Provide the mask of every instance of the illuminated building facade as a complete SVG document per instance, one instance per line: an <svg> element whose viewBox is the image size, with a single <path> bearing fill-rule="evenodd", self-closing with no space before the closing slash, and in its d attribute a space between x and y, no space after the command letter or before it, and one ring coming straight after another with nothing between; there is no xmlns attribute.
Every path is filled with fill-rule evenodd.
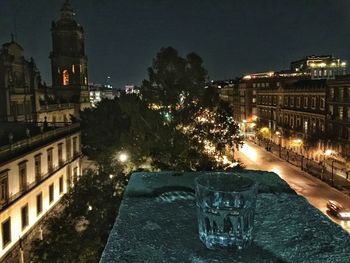
<svg viewBox="0 0 350 263"><path fill-rule="evenodd" d="M291 71L297 73L305 73L311 76L312 79L333 79L337 76L345 75L346 71L347 63L339 58L336 58L331 55L316 56L308 56L300 60L291 63Z"/></svg>
<svg viewBox="0 0 350 263"><path fill-rule="evenodd" d="M61 9L61 16L59 20L52 23L51 31L52 33L52 45L53 49L50 55L52 72L52 79L54 94L63 102L72 102L80 105L79 111L90 107L90 103L88 85L88 78L87 57L85 53L84 34L83 27L74 19L75 13L68 0L67 2L66 0Z"/></svg>
<svg viewBox="0 0 350 263"><path fill-rule="evenodd" d="M328 81L327 90L327 134L329 137L327 143L327 148L330 148L334 150L334 152L338 153L346 160L350 160L350 75L345 76L336 78L337 79Z"/></svg>
<svg viewBox="0 0 350 263"><path fill-rule="evenodd" d="M81 173L81 153L79 124L75 124L64 127L56 128L38 129L38 127L31 125L27 125L25 129L13 123L1 124L2 139L0 146L0 228L1 237L0 254L1 261L11 249L18 246L19 239L25 238L50 209L54 207L61 198L78 179ZM20 133L26 133L21 139ZM11 131L12 137L7 133ZM12 133L17 130L19 133Z"/></svg>

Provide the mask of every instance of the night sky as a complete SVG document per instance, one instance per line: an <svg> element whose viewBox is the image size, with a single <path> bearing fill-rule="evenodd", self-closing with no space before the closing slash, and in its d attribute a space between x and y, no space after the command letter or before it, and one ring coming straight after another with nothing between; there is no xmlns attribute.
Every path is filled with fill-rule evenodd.
<svg viewBox="0 0 350 263"><path fill-rule="evenodd" d="M310 1L262 0L141 0L71 0L77 14L76 19L83 25L86 35L86 50L89 60L89 81L96 83L105 83L107 76L111 76L113 87L122 87L126 84L140 84L147 74L147 68L151 65L152 59L162 46L173 46L183 55L193 51L202 57L212 79L222 79L233 78L249 72L289 68L289 62L311 54L333 54L349 61L350 41L350 0L314 0ZM51 49L51 21L59 19L59 10L64 0L0 0L0 43L9 42L11 32L17 31L17 39L24 49L26 57L33 57L36 61L43 78L47 83L51 83L49 53Z"/></svg>

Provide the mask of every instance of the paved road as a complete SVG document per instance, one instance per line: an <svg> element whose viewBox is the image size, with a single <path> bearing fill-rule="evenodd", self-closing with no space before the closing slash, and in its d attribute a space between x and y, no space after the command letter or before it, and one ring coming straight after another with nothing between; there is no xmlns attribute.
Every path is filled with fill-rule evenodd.
<svg viewBox="0 0 350 263"><path fill-rule="evenodd" d="M312 205L320 210L332 220L343 227L347 231L350 233L350 221L339 220L328 214L327 211L326 204L328 200L335 200L342 204L345 208L350 210L350 198L344 194L328 185L320 180L302 171L298 168L287 162L280 159L271 153L256 145L254 143L246 142L242 149L239 152L235 152L236 158L238 158L245 164L247 169L263 170L275 172L283 179L300 195L304 196Z"/></svg>

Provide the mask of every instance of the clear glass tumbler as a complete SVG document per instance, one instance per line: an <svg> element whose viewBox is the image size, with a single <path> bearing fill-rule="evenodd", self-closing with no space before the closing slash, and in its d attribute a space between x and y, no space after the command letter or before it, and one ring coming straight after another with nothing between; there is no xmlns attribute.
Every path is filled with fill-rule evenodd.
<svg viewBox="0 0 350 263"><path fill-rule="evenodd" d="M204 174L199 176L195 179L196 197L199 231L200 240L204 243L207 248L211 249L217 247L235 247L239 249L247 247L251 244L253 237L254 218L257 194L257 185L253 180L235 173L229 175L225 174Z"/></svg>

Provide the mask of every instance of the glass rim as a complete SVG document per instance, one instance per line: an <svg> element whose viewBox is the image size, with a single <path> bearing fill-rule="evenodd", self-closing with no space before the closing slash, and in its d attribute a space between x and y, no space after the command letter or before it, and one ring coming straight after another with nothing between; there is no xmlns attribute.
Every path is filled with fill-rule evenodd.
<svg viewBox="0 0 350 263"><path fill-rule="evenodd" d="M194 181L196 186L203 188L209 191L215 192L228 193L238 193L251 190L257 187L257 182L254 180L246 176L238 174L234 177L239 178L237 177L242 178L247 181L249 181L249 183L244 185L241 187L233 188L230 190L225 190L218 188L212 187L208 184L210 183L204 184L200 182L201 178L203 180L206 176L209 180L211 176L216 178L232 176L236 175L234 173L230 174L212 173L208 173L197 176Z"/></svg>

